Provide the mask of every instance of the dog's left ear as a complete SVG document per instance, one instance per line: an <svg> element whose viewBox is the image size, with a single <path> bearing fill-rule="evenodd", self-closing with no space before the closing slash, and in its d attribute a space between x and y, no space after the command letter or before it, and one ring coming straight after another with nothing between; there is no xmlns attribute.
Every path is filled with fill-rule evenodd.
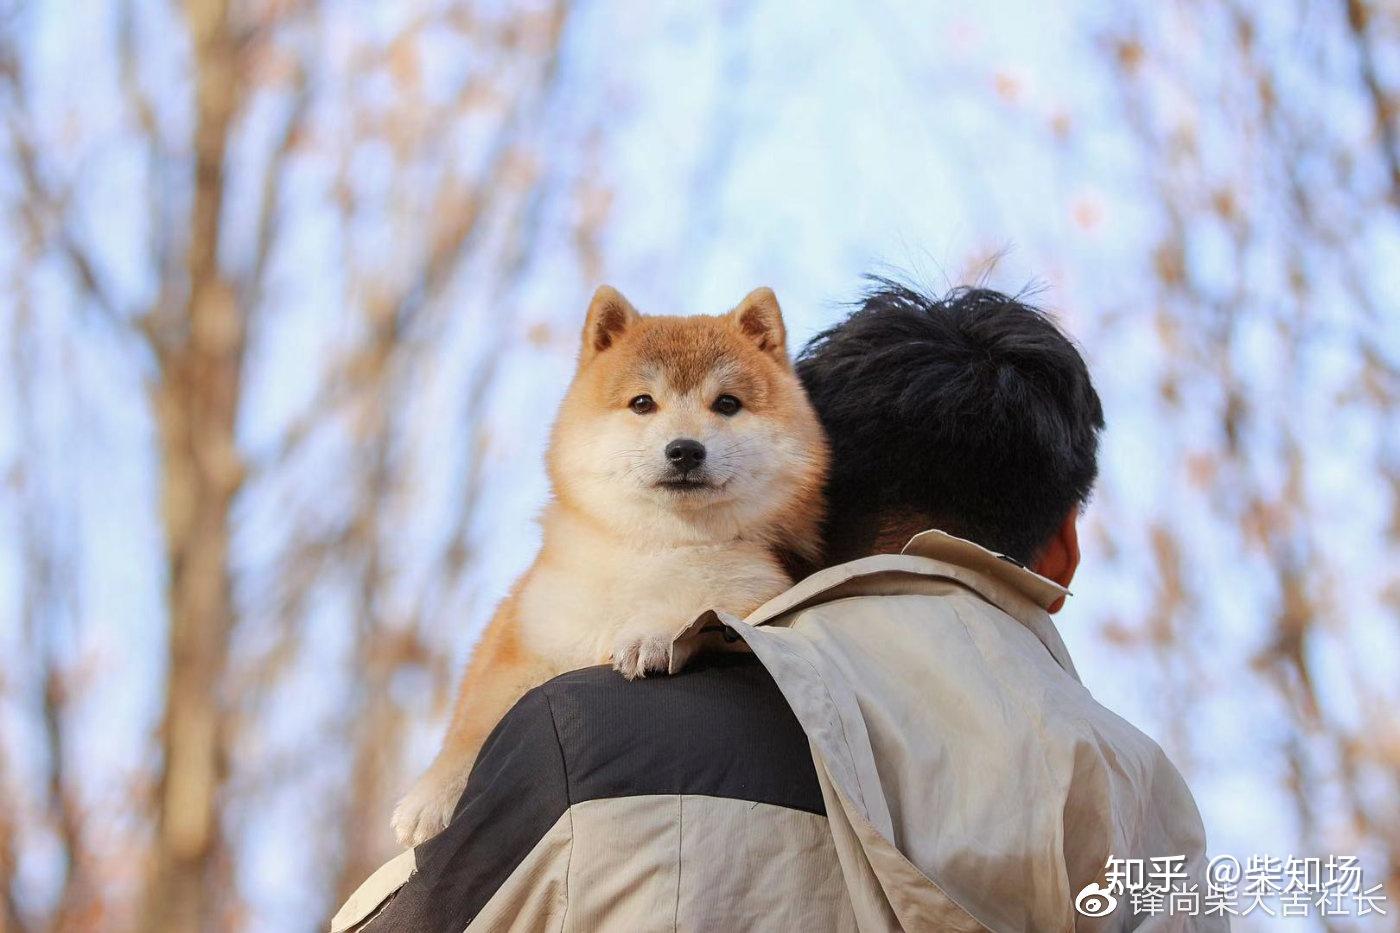
<svg viewBox="0 0 1400 933"><path fill-rule="evenodd" d="M761 351L771 356L785 366L790 365L786 347L786 333L779 304L773 291L767 287L761 287L752 291L727 316L734 326Z"/></svg>

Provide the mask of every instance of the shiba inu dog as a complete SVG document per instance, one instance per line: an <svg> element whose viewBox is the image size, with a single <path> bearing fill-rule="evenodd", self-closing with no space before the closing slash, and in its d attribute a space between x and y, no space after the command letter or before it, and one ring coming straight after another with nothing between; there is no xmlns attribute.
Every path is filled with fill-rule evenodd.
<svg viewBox="0 0 1400 933"><path fill-rule="evenodd" d="M447 826L477 752L496 722L528 689L568 670L608 661L628 679L667 669L672 638L706 609L722 609L743 616L792 584L779 555L816 558L828 453L825 436L789 361L781 312L772 290L758 288L726 315L689 317L641 316L621 294L605 285L596 291L587 314L577 370L555 423L547 460L553 495L541 518L543 538L540 554L496 612L467 667L442 751L395 810L392 823L400 843L416 845Z"/></svg>

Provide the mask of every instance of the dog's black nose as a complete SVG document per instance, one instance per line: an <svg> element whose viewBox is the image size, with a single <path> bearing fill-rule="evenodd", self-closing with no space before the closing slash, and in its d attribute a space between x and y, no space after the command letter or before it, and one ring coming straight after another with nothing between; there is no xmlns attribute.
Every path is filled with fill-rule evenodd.
<svg viewBox="0 0 1400 933"><path fill-rule="evenodd" d="M695 440L682 438L674 440L667 444L664 451L667 458L675 467L683 471L688 471L697 467L703 462L706 456L706 450L703 444Z"/></svg>

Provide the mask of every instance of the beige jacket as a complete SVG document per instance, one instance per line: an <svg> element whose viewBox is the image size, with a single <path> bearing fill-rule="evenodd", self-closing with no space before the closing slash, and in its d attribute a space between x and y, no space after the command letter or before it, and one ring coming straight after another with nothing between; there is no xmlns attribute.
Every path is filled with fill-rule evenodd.
<svg viewBox="0 0 1400 933"><path fill-rule="evenodd" d="M744 883L773 895L740 925L755 929L812 928L785 904L807 902L830 929L915 930L1224 929L1223 920L1186 914L1134 915L1123 892L1117 908L1099 919L1076 912L1076 897L1090 883L1103 882L1109 859L1184 856L1188 881L1204 893L1205 838L1198 811L1181 777L1154 742L1096 702L1083 685L1045 608L1065 592L1055 584L970 542L933 531L915 536L900 555L874 556L819 571L743 620L708 612L676 637L672 673L703 651L751 650L776 683L810 745L826 818L790 809L770 813L703 794L576 803L472 920L468 929L589 929L593 907L580 898L603 878L636 895L635 914L617 913L618 897L598 917L637 917L638 928L707 927L705 895L726 886L726 853L745 852ZM337 917L337 929L347 929L372 912L414 869L414 853L406 853L360 889ZM782 840L792 858L755 859L747 846L743 813L761 813L764 838ZM686 803L692 842L686 849L679 840ZM705 826L706 849L695 849L696 825ZM676 873L674 918L669 906L672 864ZM648 883L661 885L665 896L646 894Z"/></svg>

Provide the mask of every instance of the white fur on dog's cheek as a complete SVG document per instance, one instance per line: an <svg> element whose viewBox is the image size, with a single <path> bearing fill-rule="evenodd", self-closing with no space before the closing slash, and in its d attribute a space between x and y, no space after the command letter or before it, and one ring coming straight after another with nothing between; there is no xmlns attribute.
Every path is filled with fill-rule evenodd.
<svg viewBox="0 0 1400 933"><path fill-rule="evenodd" d="M559 463L565 472L564 479L569 482L600 480L623 481L645 468L653 453L654 442L642 421L646 417L627 412L612 412L604 415L574 422L561 435L557 446Z"/></svg>
<svg viewBox="0 0 1400 933"><path fill-rule="evenodd" d="M654 489L656 482L664 476L668 466L663 453L672 429L665 419L652 415L640 415L624 410L571 420L560 430L555 446L558 485L569 491L571 500L578 506L612 525L627 527L657 522L665 517L658 508L665 496Z"/></svg>
<svg viewBox="0 0 1400 933"><path fill-rule="evenodd" d="M808 451L808 444L794 431L759 415L736 416L734 423L711 441L717 479L724 482L724 501L733 522L742 527L767 521L777 509L783 508L794 491L810 482L814 465Z"/></svg>
<svg viewBox="0 0 1400 933"><path fill-rule="evenodd" d="M760 487L765 485L781 471L787 458L782 435L778 428L760 417L751 415L721 430L716 430L707 442L709 453L708 461L718 480Z"/></svg>

